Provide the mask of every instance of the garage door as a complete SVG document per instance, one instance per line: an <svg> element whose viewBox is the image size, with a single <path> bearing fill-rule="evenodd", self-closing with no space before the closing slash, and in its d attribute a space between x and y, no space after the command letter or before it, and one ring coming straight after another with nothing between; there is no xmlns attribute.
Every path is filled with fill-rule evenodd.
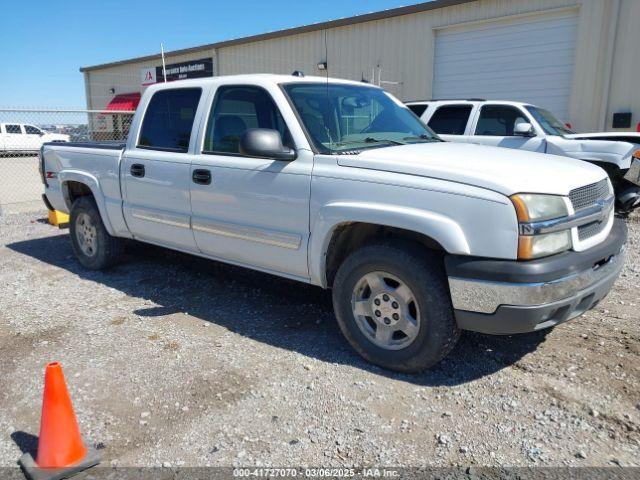
<svg viewBox="0 0 640 480"><path fill-rule="evenodd" d="M565 122L570 120L568 116L578 18L576 13L566 12L558 15L531 16L511 21L492 22L473 27L447 28L436 32L433 93L433 98L446 99L470 98L475 97L497 100L513 100L533 103L548 109Z"/></svg>

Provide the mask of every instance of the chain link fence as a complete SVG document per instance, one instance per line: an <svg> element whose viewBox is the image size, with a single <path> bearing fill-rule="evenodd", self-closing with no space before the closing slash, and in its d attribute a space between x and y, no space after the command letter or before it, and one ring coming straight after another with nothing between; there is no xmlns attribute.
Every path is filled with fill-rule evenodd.
<svg viewBox="0 0 640 480"><path fill-rule="evenodd" d="M134 112L130 111L105 111L69 109L0 108L0 215L37 210L45 207L41 199L43 188L38 168L38 152L43 143L52 142L124 141L128 135Z"/></svg>

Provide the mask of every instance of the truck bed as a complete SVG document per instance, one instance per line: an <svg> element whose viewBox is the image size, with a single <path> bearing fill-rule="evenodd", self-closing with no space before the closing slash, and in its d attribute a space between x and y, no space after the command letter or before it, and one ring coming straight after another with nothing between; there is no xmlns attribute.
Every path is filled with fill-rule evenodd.
<svg viewBox="0 0 640 480"><path fill-rule="evenodd" d="M90 188L96 201L108 230L113 234L127 234L122 213L122 201L120 185L120 158L125 146L125 142L69 142L67 143L46 143L42 149L41 161L42 179L45 186L45 192L48 200L54 209L69 213L70 207L65 200L65 195L62 189L63 182L78 182Z"/></svg>

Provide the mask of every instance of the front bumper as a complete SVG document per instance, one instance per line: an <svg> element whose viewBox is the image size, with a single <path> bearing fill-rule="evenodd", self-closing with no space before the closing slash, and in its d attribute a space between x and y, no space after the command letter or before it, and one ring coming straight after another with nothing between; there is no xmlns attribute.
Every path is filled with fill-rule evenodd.
<svg viewBox="0 0 640 480"><path fill-rule="evenodd" d="M553 326L576 317L593 307L607 295L619 275L624 263L626 250L627 228L623 220L616 219L611 232L606 240L599 245L585 252L568 252L537 260L525 262L479 259L471 257L449 256L445 262L449 279L450 292L457 322L460 328L491 334L511 334L529 332Z"/></svg>

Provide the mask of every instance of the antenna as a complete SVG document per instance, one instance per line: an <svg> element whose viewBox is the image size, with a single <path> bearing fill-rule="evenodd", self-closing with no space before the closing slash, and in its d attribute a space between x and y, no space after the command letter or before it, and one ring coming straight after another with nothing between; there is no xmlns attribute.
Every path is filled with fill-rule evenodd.
<svg viewBox="0 0 640 480"><path fill-rule="evenodd" d="M165 84L167 81L166 74L166 70L165 59L163 43L161 41L160 45L161 49L162 65L163 73L163 77Z"/></svg>
<svg viewBox="0 0 640 480"><path fill-rule="evenodd" d="M327 87L328 89L329 75L329 67L328 48L327 31L325 28L324 33L324 37L325 57L325 62L324 60L326 75L327 83Z"/></svg>

